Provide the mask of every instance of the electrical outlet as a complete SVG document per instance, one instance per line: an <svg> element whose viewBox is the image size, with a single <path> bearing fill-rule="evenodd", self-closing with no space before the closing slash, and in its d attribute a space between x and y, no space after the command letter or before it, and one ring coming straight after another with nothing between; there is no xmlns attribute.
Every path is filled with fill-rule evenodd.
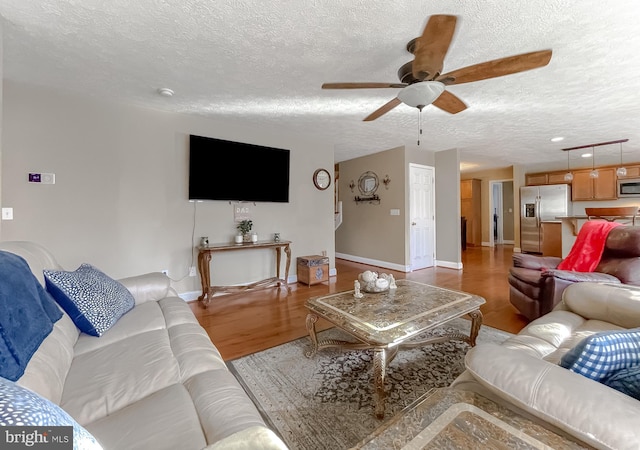
<svg viewBox="0 0 640 450"><path fill-rule="evenodd" d="M168 269L164 269L160 271L162 272L160 273L162 273L167 276L168 276Z"/></svg>
<svg viewBox="0 0 640 450"><path fill-rule="evenodd" d="M191 277L195 277L196 275L196 268L195 266L191 266L189 270L189 276Z"/></svg>

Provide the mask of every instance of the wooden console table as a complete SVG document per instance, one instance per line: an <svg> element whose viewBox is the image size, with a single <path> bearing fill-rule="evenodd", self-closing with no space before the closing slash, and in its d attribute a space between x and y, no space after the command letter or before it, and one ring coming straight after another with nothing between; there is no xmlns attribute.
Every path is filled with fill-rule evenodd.
<svg viewBox="0 0 640 450"><path fill-rule="evenodd" d="M277 285L279 290L283 284L290 291L287 280L290 266L291 255L290 246L291 241L259 241L254 243L244 243L240 244L228 243L211 244L207 247L198 247L198 269L201 277L202 293L198 300L201 301L206 308L216 292L232 293L252 289L256 289L270 287ZM228 286L211 286L210 264L213 253L230 251L264 249L273 247L276 251L276 276L246 285ZM283 248L286 256L286 260L284 278L280 278L281 252Z"/></svg>

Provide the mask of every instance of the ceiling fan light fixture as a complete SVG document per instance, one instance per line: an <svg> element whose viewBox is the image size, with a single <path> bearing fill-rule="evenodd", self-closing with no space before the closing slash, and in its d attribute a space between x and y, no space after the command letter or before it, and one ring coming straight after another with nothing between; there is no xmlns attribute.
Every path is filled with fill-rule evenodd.
<svg viewBox="0 0 640 450"><path fill-rule="evenodd" d="M412 107L420 108L431 104L444 92L445 86L443 83L436 81L424 81L409 85L401 90L398 95L397 98L405 104Z"/></svg>

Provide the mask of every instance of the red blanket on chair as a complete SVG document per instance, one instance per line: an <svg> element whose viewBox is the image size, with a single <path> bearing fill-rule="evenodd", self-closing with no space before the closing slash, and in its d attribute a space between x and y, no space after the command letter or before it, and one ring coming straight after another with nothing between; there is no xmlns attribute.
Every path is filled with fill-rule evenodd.
<svg viewBox="0 0 640 450"><path fill-rule="evenodd" d="M575 242L566 258L558 265L557 269L581 272L593 272L597 266L603 253L606 240L610 230L623 224L613 222L599 221L588 221L582 227L579 232Z"/></svg>

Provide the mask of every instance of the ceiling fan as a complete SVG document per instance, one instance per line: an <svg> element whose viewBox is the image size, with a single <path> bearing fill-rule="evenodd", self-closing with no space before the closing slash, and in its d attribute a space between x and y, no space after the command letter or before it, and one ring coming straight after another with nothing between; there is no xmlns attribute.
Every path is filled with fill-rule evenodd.
<svg viewBox="0 0 640 450"><path fill-rule="evenodd" d="M410 41L407 45L407 50L414 55L414 60L403 65L398 71L399 83L386 83L366 82L324 83L322 89L355 89L400 88L401 90L396 97L363 119L365 121L375 120L402 103L420 109L431 104L451 114L459 113L467 108L464 102L444 88L447 86L489 79L542 67L548 64L552 54L551 50L538 51L511 56L469 66L442 74L443 62L451 43L455 31L457 18L450 15L433 15L429 19L421 36Z"/></svg>

